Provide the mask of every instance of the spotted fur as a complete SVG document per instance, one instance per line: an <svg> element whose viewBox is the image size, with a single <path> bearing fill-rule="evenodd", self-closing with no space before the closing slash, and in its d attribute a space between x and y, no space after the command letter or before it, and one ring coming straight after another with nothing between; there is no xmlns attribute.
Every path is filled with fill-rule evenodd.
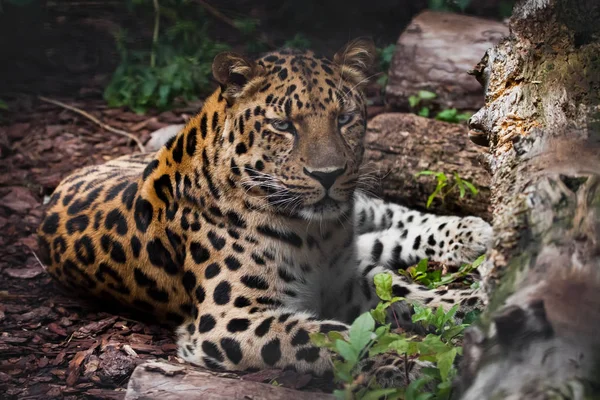
<svg viewBox="0 0 600 400"><path fill-rule="evenodd" d="M375 54L372 43L355 40L330 61L311 52L285 51L270 53L256 61L228 52L216 57L212 71L220 86L186 127L155 154L128 156L84 169L65 179L54 192L39 233L40 246L53 276L68 287L112 299L177 324L179 354L184 360L211 368L233 370L289 368L321 374L331 370L331 354L310 344L309 335L314 332L347 331L347 323L377 303L373 282L375 273L402 269L424 257L450 263L469 262L486 250L492 233L489 225L477 218L444 217L428 215L366 197L356 190L360 181L366 125L366 107L361 88ZM447 308L459 301L467 309L480 300L470 291L427 290L394 273L394 293L409 300ZM401 322L409 325L411 308L405 304L397 309Z"/></svg>

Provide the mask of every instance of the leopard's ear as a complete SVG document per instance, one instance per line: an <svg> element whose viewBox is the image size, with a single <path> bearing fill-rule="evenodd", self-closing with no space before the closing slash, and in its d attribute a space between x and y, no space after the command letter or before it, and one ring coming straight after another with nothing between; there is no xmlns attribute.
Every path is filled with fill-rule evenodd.
<svg viewBox="0 0 600 400"><path fill-rule="evenodd" d="M342 77L356 85L362 85L367 83L369 76L368 74L374 64L376 57L376 48L374 42L368 38L359 38L348 43L339 51L335 55L333 60L341 69Z"/></svg>
<svg viewBox="0 0 600 400"><path fill-rule="evenodd" d="M217 55L214 60L212 66L213 75L216 80L221 86L222 90L222 94L229 104L232 104L251 80L259 76L263 73L263 68L254 61L235 53L229 52L225 52Z"/></svg>

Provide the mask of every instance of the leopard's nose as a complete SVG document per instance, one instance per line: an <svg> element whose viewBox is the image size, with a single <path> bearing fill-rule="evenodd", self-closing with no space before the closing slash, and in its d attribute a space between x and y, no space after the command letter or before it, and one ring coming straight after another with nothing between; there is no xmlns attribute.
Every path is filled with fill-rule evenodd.
<svg viewBox="0 0 600 400"><path fill-rule="evenodd" d="M312 178L316 180L327 190L334 184L338 177L342 175L346 170L346 165L342 168L335 167L331 167L316 169L312 169L305 167L303 169L304 173Z"/></svg>

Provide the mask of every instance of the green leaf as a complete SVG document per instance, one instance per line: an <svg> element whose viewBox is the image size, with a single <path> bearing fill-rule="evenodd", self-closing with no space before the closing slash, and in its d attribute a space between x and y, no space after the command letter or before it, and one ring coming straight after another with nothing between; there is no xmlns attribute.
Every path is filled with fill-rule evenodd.
<svg viewBox="0 0 600 400"><path fill-rule="evenodd" d="M427 198L426 208L428 208L430 207L438 192L436 191L435 191Z"/></svg>
<svg viewBox="0 0 600 400"><path fill-rule="evenodd" d="M162 107L166 106L168 102L171 89L172 88L168 85L162 84L164 85L160 85L159 90L159 96L158 105Z"/></svg>
<svg viewBox="0 0 600 400"><path fill-rule="evenodd" d="M142 84L141 90L142 96L148 98L153 94L156 89L158 85L158 81L154 78L146 81Z"/></svg>
<svg viewBox="0 0 600 400"><path fill-rule="evenodd" d="M0 99L0 110L8 110L8 105L7 103Z"/></svg>
<svg viewBox="0 0 600 400"><path fill-rule="evenodd" d="M412 95L408 97L409 105L411 108L415 108L419 103L421 99L419 97Z"/></svg>
<svg viewBox="0 0 600 400"><path fill-rule="evenodd" d="M435 118L438 120L440 120L448 122L456 122L456 116L458 112L455 108L453 108L449 109L443 110L438 113Z"/></svg>
<svg viewBox="0 0 600 400"><path fill-rule="evenodd" d="M376 307L375 309L371 310L371 314L375 320L377 322L381 324L385 324L387 316L387 312L386 311L390 304L389 302L379 302Z"/></svg>
<svg viewBox="0 0 600 400"><path fill-rule="evenodd" d="M341 340L337 340L334 344L336 350L345 360L354 364L358 361L359 352L349 343Z"/></svg>
<svg viewBox="0 0 600 400"><path fill-rule="evenodd" d="M359 316L353 323L350 328L349 337L349 341L351 345L356 351L358 356L360 352L371 340L375 326L375 322L369 311ZM340 342L338 340L336 343Z"/></svg>
<svg viewBox="0 0 600 400"><path fill-rule="evenodd" d="M429 273L429 277L432 282L432 283L436 283L440 281L442 271L440 270L434 270L433 272Z"/></svg>
<svg viewBox="0 0 600 400"><path fill-rule="evenodd" d="M430 109L427 107L422 107L418 113L419 116L423 117L428 118L430 114Z"/></svg>
<svg viewBox="0 0 600 400"><path fill-rule="evenodd" d="M417 304L413 304L414 309L414 313L412 316L412 322L415 323L421 321L429 321L431 317L433 314L431 309L430 308L421 306Z"/></svg>
<svg viewBox="0 0 600 400"><path fill-rule="evenodd" d="M478 310L473 310L471 311L466 313L466 314L463 320L463 324L467 324L470 325L474 323L478 318L481 312Z"/></svg>
<svg viewBox="0 0 600 400"><path fill-rule="evenodd" d="M448 341L452 339L463 332L466 326L462 325L458 325L453 327L452 327L443 332L441 336L444 340Z"/></svg>
<svg viewBox="0 0 600 400"><path fill-rule="evenodd" d="M471 264L472 268L472 269L476 269L478 267L485 261L486 257L486 255L484 254L480 256Z"/></svg>
<svg viewBox="0 0 600 400"><path fill-rule="evenodd" d="M302 49L307 49L311 47L311 42L304 34L300 33L296 33L294 37L284 42L284 47L294 48L304 50Z"/></svg>
<svg viewBox="0 0 600 400"><path fill-rule="evenodd" d="M353 380L352 371L356 363L354 362L348 362L334 361L334 373L337 380L348 383L351 383Z"/></svg>
<svg viewBox="0 0 600 400"><path fill-rule="evenodd" d="M429 382L434 378L427 376L418 379L411 382L406 389L405 394L405 400L425 400L433 397L434 395L431 393L424 393L420 394L419 391ZM420 396L425 394L425 397Z"/></svg>
<svg viewBox="0 0 600 400"><path fill-rule="evenodd" d="M390 326L389 324L387 325L379 326L375 331L375 335L377 336L377 340L380 340L383 336L388 334L389 332Z"/></svg>
<svg viewBox="0 0 600 400"><path fill-rule="evenodd" d="M410 342L407 339L403 338L399 339L392 342L388 345L388 349L393 350L394 350L399 354L405 354L409 353L410 346Z"/></svg>
<svg viewBox="0 0 600 400"><path fill-rule="evenodd" d="M388 79L388 75L386 74L384 74L377 79L377 84L383 87L384 87L387 85Z"/></svg>
<svg viewBox="0 0 600 400"><path fill-rule="evenodd" d="M324 333L316 332L314 332L309 334L310 339L313 344L319 347L324 347L328 345L329 341L327 337Z"/></svg>
<svg viewBox="0 0 600 400"><path fill-rule="evenodd" d="M243 19L238 19L233 21L235 26L242 34L246 35L250 35L254 33L255 32L259 22L258 20L250 18L241 18Z"/></svg>
<svg viewBox="0 0 600 400"><path fill-rule="evenodd" d="M436 359L438 368L439 368L442 379L444 382L448 377L450 371L453 367L454 360L457 354L457 349L453 347L446 352L440 353L437 354Z"/></svg>
<svg viewBox="0 0 600 400"><path fill-rule="evenodd" d="M447 352L451 348L453 348L453 346L447 344L442 341L440 336L432 334L429 334L418 344L421 355L420 359L429 360L434 359L440 353Z"/></svg>
<svg viewBox="0 0 600 400"><path fill-rule="evenodd" d="M414 175L416 176L416 177L424 175L436 175L439 173L437 172L428 170L425 170L421 171Z"/></svg>
<svg viewBox="0 0 600 400"><path fill-rule="evenodd" d="M380 70L385 71L387 71L390 67L391 62L394 54L395 52L395 44L390 44L382 49L378 49L380 61Z"/></svg>
<svg viewBox="0 0 600 400"><path fill-rule="evenodd" d="M418 272L426 273L428 266L428 258L424 258L419 261L415 269Z"/></svg>
<svg viewBox="0 0 600 400"><path fill-rule="evenodd" d="M335 389L337 390L334 390L333 394L336 399L337 400L347 400L348 398L345 390Z"/></svg>
<svg viewBox="0 0 600 400"><path fill-rule="evenodd" d="M380 299L389 301L392 297L392 275L389 273L379 273L374 276L374 282L376 290L376 293Z"/></svg>
<svg viewBox="0 0 600 400"><path fill-rule="evenodd" d="M436 93L430 91L422 90L418 92L418 97L421 99L425 100L429 100L433 99L437 97Z"/></svg>
<svg viewBox="0 0 600 400"><path fill-rule="evenodd" d="M333 343L337 340L345 340L345 337L339 332L335 331L331 331L327 333L327 337L331 343Z"/></svg>
<svg viewBox="0 0 600 400"><path fill-rule="evenodd" d="M377 400L382 397L390 395L398 392L400 390L398 389L393 388L389 388L387 389L380 389L374 390L367 392L364 396L360 397L361 399L362 400Z"/></svg>
<svg viewBox="0 0 600 400"><path fill-rule="evenodd" d="M476 196L478 193L479 192L477 188L471 183L465 180L463 180L464 185L471 191L474 196Z"/></svg>
<svg viewBox="0 0 600 400"><path fill-rule="evenodd" d="M462 122L467 121L471 118L472 114L467 112L466 112L456 115L456 118L457 122Z"/></svg>
<svg viewBox="0 0 600 400"><path fill-rule="evenodd" d="M455 304L449 311L444 314L444 319L442 322L442 327L448 323L454 321L454 317L459 308L459 304Z"/></svg>

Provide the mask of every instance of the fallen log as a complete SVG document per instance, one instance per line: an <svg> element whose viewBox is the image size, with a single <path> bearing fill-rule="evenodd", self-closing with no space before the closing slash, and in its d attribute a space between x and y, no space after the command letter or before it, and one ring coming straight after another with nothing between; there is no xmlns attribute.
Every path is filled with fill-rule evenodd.
<svg viewBox="0 0 600 400"><path fill-rule="evenodd" d="M134 371L129 381L125 400L149 400L153 399L168 400L176 400L184 398L191 400L247 400L251 399L272 400L281 399L316 400L320 399L333 400L333 396L322 393L302 392L277 386L239 379L234 373L219 373L197 368L191 365L170 363L156 360L139 365Z"/></svg>
<svg viewBox="0 0 600 400"><path fill-rule="evenodd" d="M369 121L366 139L365 170L373 173L381 179L379 193L386 199L415 209L426 210L427 197L435 190L436 182L432 176L416 177L417 172L428 170L445 173L452 184L454 173L474 184L479 190L477 197L467 194L461 200L459 190L452 190L443 202L437 197L427 211L442 214L474 215L490 220L489 198L490 194L489 184L490 178L481 161L485 152L482 148L471 143L466 135L467 129L464 125L447 123L417 116L413 114L390 113L379 115ZM449 191L450 185L443 191Z"/></svg>
<svg viewBox="0 0 600 400"><path fill-rule="evenodd" d="M453 108L475 110L483 105L483 90L472 77L466 73L479 61L482 54L508 34L508 27L499 22L465 15L428 11L424 11L415 17L399 37L389 72L389 79L385 91L385 102L394 109L405 110L409 108L408 98L421 90L434 91L438 96L430 102L442 108Z"/></svg>

